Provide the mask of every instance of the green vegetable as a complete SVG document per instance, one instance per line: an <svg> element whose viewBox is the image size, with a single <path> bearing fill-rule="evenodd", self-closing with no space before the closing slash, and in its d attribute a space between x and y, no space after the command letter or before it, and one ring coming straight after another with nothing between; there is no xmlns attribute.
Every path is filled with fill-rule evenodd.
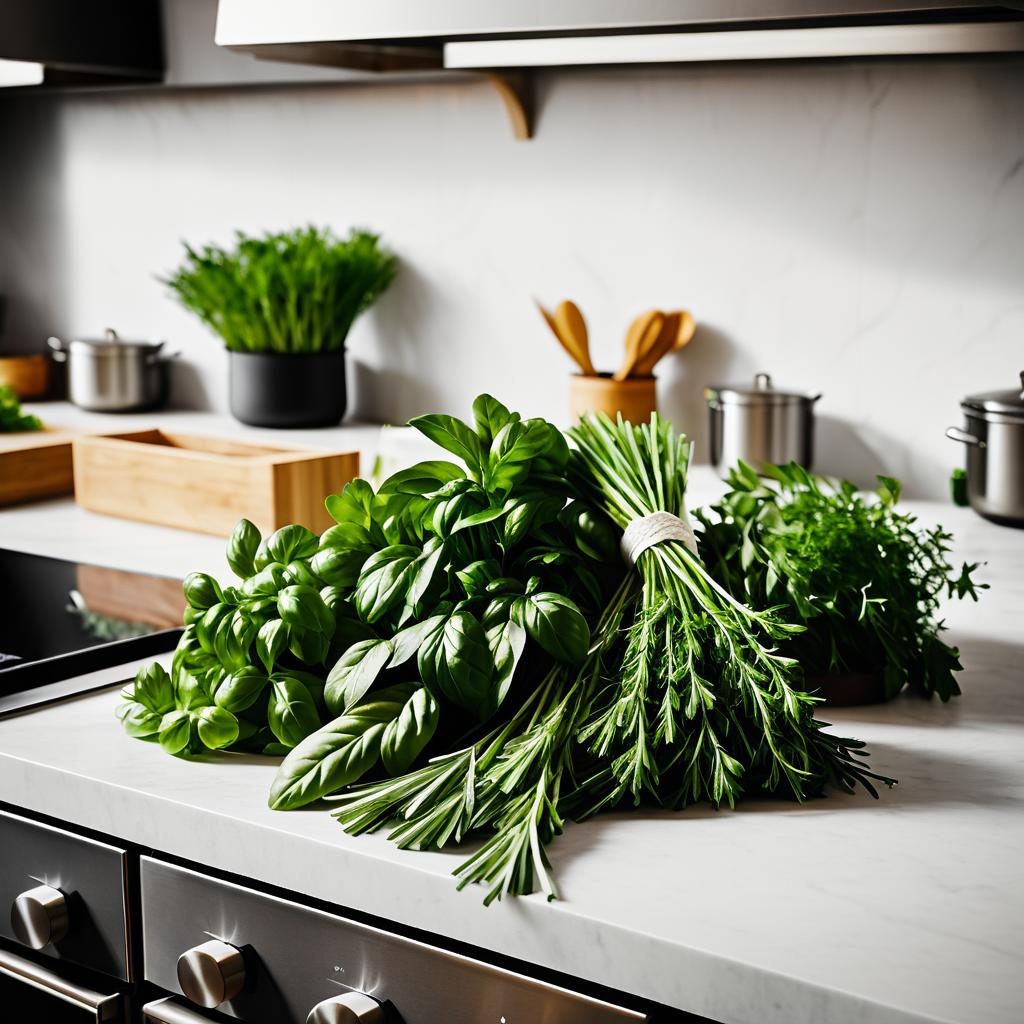
<svg viewBox="0 0 1024 1024"><path fill-rule="evenodd" d="M703 524L700 552L717 581L758 609L775 608L790 621L806 628L786 641L783 652L800 662L806 677L849 672L881 672L889 700L906 687L945 700L961 692L954 676L961 669L957 650L940 640L939 602L946 597L977 598L979 586L971 578L979 566L965 563L957 571L948 559L950 536L942 527L922 528L913 516L896 510L901 488L896 480L882 476L874 498L863 497L849 481L831 482L794 464L766 468L766 480L743 464L729 476L730 490L717 506L699 516Z"/></svg>
<svg viewBox="0 0 1024 1024"><path fill-rule="evenodd" d="M22 432L39 431L43 429L43 425L39 418L34 415L23 413L17 393L8 385L0 385L0 433L7 432Z"/></svg>
<svg viewBox="0 0 1024 1024"><path fill-rule="evenodd" d="M397 258L379 246L379 236L355 229L346 241L337 240L330 231L309 227L258 237L237 233L234 247L226 249L210 244L197 251L186 244L186 257L179 269L163 280L186 309L194 313L222 339L229 350L244 352L307 353L341 351L354 320L375 302L397 273ZM244 559L234 570L248 576Z"/></svg>

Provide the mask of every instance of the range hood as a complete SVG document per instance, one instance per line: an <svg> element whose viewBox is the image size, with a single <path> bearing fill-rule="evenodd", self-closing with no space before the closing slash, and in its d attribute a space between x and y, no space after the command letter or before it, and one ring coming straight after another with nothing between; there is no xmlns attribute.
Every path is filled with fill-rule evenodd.
<svg viewBox="0 0 1024 1024"><path fill-rule="evenodd" d="M799 58L970 52L1004 52L1024 49L1024 0L917 0L564 0L372 0L219 0L216 42L232 49L278 59L385 71L426 68L507 68L716 60Z"/></svg>
<svg viewBox="0 0 1024 1024"><path fill-rule="evenodd" d="M159 0L0 0L0 85L65 85L116 82L140 82L160 80L163 74L163 50Z"/></svg>

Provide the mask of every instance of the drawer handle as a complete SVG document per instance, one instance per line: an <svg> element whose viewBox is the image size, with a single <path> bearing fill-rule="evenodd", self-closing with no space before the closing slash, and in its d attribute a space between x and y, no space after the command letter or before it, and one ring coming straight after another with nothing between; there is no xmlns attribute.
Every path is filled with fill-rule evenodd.
<svg viewBox="0 0 1024 1024"><path fill-rule="evenodd" d="M93 1014L97 1024L119 1020L123 1006L120 993L103 994L73 984L46 968L0 949L0 973L20 984L24 984L75 1007Z"/></svg>
<svg viewBox="0 0 1024 1024"><path fill-rule="evenodd" d="M166 998L144 1005L142 1009L143 1019L148 1024L210 1024L210 1018L177 1002L174 998Z"/></svg>

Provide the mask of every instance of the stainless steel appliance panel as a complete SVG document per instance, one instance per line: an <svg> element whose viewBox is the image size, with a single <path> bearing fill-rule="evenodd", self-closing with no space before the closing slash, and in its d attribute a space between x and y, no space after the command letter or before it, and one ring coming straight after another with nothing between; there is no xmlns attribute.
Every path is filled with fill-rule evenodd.
<svg viewBox="0 0 1024 1024"><path fill-rule="evenodd" d="M181 993L179 957L198 948L226 943L240 949L247 960L246 977L241 993L216 1009L252 1024L303 1024L316 1005L345 993L362 992L394 1007L405 1024L599 1024L647 1021L647 1016L369 926L280 899L145 856L141 860L145 979L169 992ZM183 958L184 970L191 971L191 961Z"/></svg>
<svg viewBox="0 0 1024 1024"><path fill-rule="evenodd" d="M20 945L35 948L46 957L79 964L122 980L130 980L127 913L127 851L6 812L0 812L0 936Z"/></svg>
<svg viewBox="0 0 1024 1024"><path fill-rule="evenodd" d="M113 1024L125 1020L126 999L120 992L101 992L72 982L36 963L10 953L0 947L0 1019L11 1024Z"/></svg>

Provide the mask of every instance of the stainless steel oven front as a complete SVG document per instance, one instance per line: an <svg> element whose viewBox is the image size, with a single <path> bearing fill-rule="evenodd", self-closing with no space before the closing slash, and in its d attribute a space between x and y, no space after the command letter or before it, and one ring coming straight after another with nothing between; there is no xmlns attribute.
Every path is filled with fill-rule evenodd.
<svg viewBox="0 0 1024 1024"><path fill-rule="evenodd" d="M148 1003L142 1013L147 1024L202 1024L213 1010L252 1024L628 1024L647 1021L645 1014L356 921L215 878L194 870L143 856L140 869L143 922L144 973L146 981L172 995Z"/></svg>
<svg viewBox="0 0 1024 1024"><path fill-rule="evenodd" d="M11 1024L120 1024L130 1019L128 990L132 981L128 905L129 856L125 849L0 810L0 912L0 949L0 1019Z"/></svg>

